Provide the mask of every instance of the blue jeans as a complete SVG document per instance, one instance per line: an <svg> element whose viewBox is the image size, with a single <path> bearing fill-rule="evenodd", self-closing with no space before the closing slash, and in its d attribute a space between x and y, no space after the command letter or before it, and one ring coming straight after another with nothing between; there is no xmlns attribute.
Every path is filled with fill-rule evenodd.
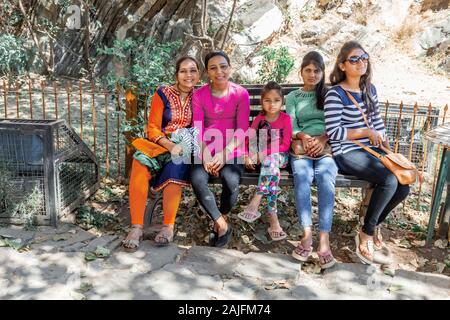
<svg viewBox="0 0 450 320"><path fill-rule="evenodd" d="M291 165L294 177L294 191L298 217L303 227L312 227L311 192L311 185L314 179L317 185L318 195L319 229L322 232L331 232L335 194L335 180L338 169L332 157L325 157L315 160L305 158L299 159L291 157Z"/></svg>

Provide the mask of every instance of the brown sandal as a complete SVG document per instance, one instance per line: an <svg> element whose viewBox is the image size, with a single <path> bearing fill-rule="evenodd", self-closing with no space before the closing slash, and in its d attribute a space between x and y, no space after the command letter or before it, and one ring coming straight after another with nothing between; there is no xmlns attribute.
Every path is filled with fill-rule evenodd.
<svg viewBox="0 0 450 320"><path fill-rule="evenodd" d="M128 237L131 233L137 231L135 230L140 230L140 235L139 233L138 239L124 239L121 244L125 251L130 253L135 252L139 249L140 243L143 239L144 232L142 227L139 227L133 226L129 232L127 236Z"/></svg>
<svg viewBox="0 0 450 320"><path fill-rule="evenodd" d="M163 227L157 235L156 235L154 240L156 245L159 246L165 246L169 245L169 243L173 241L174 232L173 231L170 233L166 231L169 229L167 226L163 226Z"/></svg>

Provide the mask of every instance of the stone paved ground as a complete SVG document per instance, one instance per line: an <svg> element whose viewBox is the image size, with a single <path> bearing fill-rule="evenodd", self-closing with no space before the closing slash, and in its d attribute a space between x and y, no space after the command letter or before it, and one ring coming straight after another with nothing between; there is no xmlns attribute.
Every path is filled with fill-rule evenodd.
<svg viewBox="0 0 450 320"><path fill-rule="evenodd" d="M136 253L125 253L119 246L121 239L114 235L97 236L71 224L63 224L57 229L42 226L35 231L25 231L19 228L0 228L1 243L0 252L0 299L197 299L384 299L450 299L450 278L444 275L397 270L388 275L377 268L354 263L340 263L321 274L318 270L308 271L288 255L264 253L243 253L239 251L198 246L184 247L173 244L163 248L155 247L152 241L144 241ZM105 254L106 258L93 257L91 252L96 251L98 256ZM98 251L98 246L109 250ZM12 248L10 243L16 243L16 249ZM21 245L14 239L21 239Z"/></svg>

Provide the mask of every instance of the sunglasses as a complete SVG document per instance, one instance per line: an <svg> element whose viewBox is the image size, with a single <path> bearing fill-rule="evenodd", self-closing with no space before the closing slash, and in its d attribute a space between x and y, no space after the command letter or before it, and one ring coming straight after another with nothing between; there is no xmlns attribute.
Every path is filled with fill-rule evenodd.
<svg viewBox="0 0 450 320"><path fill-rule="evenodd" d="M365 53L360 56L352 56L345 60L347 61L351 64L353 65L358 63L360 60L364 62L368 62L369 58L369 55L366 53Z"/></svg>

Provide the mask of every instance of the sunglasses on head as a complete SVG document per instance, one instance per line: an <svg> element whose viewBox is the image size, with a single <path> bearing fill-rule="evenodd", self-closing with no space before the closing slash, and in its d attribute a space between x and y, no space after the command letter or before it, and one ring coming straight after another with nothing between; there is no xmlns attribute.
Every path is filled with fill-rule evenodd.
<svg viewBox="0 0 450 320"><path fill-rule="evenodd" d="M352 56L345 60L347 61L351 64L357 64L360 60L364 62L367 62L369 59L369 55L366 53L365 53L360 56Z"/></svg>

